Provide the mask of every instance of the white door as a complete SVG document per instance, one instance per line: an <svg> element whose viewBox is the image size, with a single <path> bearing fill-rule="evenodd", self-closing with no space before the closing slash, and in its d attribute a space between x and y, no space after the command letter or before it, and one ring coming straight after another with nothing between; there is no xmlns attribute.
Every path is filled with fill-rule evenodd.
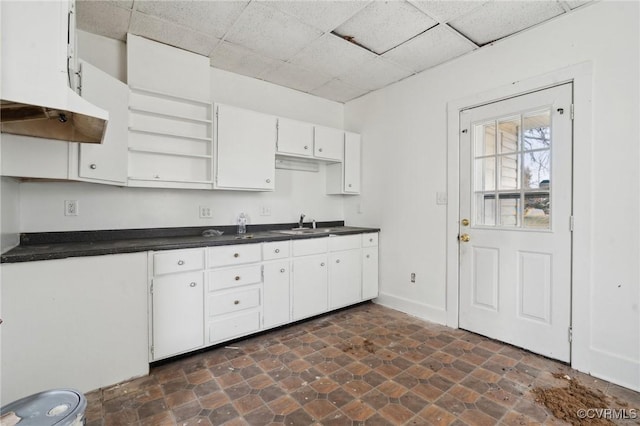
<svg viewBox="0 0 640 426"><path fill-rule="evenodd" d="M570 361L571 224L572 186L572 122L571 118L572 84L567 84L462 111L460 115L460 278L459 323L462 328L512 344L546 356L564 361Z"/></svg>

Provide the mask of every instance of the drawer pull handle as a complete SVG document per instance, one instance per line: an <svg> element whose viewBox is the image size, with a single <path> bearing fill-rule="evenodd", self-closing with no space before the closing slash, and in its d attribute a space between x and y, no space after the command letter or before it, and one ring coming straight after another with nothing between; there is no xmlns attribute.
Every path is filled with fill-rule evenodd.
<svg viewBox="0 0 640 426"><path fill-rule="evenodd" d="M184 260L180 260L176 263L181 266L185 264L185 261Z"/></svg>
<svg viewBox="0 0 640 426"><path fill-rule="evenodd" d="M279 270L281 271L279 272L284 273L285 271L285 269L283 268Z"/></svg>
<svg viewBox="0 0 640 426"><path fill-rule="evenodd" d="M319 152L323 152L323 149L321 148L319 148Z"/></svg>
<svg viewBox="0 0 640 426"><path fill-rule="evenodd" d="M348 187L351 188L352 186L352 184L348 184Z"/></svg>
<svg viewBox="0 0 640 426"><path fill-rule="evenodd" d="M91 167L89 168L93 170L97 169L97 165L95 164L96 163L92 164L88 167Z"/></svg>
<svg viewBox="0 0 640 426"><path fill-rule="evenodd" d="M190 287L196 287L197 285L197 283L195 282L191 282L190 285Z"/></svg>
<svg viewBox="0 0 640 426"><path fill-rule="evenodd" d="M319 265L323 267L324 265L325 267L325 263L323 262Z"/></svg>
<svg viewBox="0 0 640 426"><path fill-rule="evenodd" d="M234 305L237 305L241 302L239 300L235 300L234 303Z"/></svg>
<svg viewBox="0 0 640 426"><path fill-rule="evenodd" d="M369 242L373 242L373 238L371 238L370 237Z"/></svg>
<svg viewBox="0 0 640 426"><path fill-rule="evenodd" d="M367 253L366 258L370 258L370 255L368 254Z"/></svg>
<svg viewBox="0 0 640 426"><path fill-rule="evenodd" d="M237 258L241 255L239 253L234 253L234 258Z"/></svg>
<svg viewBox="0 0 640 426"><path fill-rule="evenodd" d="M271 180L270 179L266 179L266 183L271 183Z"/></svg>
<svg viewBox="0 0 640 426"><path fill-rule="evenodd" d="M280 249L275 249L274 251L276 254L280 252Z"/></svg>
<svg viewBox="0 0 640 426"><path fill-rule="evenodd" d="M240 280L240 276L235 276L235 281L239 281Z"/></svg>
<svg viewBox="0 0 640 426"><path fill-rule="evenodd" d="M337 263L339 264L340 263L340 259L337 259L336 262Z"/></svg>
<svg viewBox="0 0 640 426"><path fill-rule="evenodd" d="M304 146L304 149L307 150L308 148L308 146Z"/></svg>

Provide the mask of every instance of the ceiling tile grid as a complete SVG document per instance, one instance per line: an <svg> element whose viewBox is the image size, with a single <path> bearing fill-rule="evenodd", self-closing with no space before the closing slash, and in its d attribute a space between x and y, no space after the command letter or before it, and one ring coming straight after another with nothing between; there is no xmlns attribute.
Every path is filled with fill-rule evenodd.
<svg viewBox="0 0 640 426"><path fill-rule="evenodd" d="M210 57L211 66L281 85L339 102L346 102L504 38L589 4L593 0L534 0L514 1L492 0L234 0L77 0L77 25L79 29L125 42L127 32Z"/></svg>

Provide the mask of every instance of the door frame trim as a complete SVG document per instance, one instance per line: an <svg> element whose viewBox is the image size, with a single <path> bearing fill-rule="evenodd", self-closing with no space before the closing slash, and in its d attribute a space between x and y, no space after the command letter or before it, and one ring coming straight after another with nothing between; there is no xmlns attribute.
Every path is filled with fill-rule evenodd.
<svg viewBox="0 0 640 426"><path fill-rule="evenodd" d="M588 368L589 362L590 305L592 238L591 226L592 218L590 210L592 175L592 93L593 63L587 61L545 74L451 101L447 103L447 191L448 195L446 235L446 325L455 328L459 328L459 254L457 237L459 230L459 151L460 111L566 83L573 82L573 100L575 113L573 125L573 208L575 223L572 241L572 291L571 296L573 335L571 362L574 367L580 369Z"/></svg>

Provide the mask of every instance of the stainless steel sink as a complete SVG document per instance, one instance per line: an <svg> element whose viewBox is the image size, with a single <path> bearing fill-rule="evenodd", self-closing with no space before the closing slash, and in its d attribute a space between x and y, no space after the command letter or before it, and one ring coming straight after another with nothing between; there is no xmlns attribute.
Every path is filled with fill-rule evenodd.
<svg viewBox="0 0 640 426"><path fill-rule="evenodd" d="M308 228L296 228L288 230L277 230L272 232L290 235L299 235L320 234L327 234L331 232L336 231L332 228L318 228L314 229Z"/></svg>

